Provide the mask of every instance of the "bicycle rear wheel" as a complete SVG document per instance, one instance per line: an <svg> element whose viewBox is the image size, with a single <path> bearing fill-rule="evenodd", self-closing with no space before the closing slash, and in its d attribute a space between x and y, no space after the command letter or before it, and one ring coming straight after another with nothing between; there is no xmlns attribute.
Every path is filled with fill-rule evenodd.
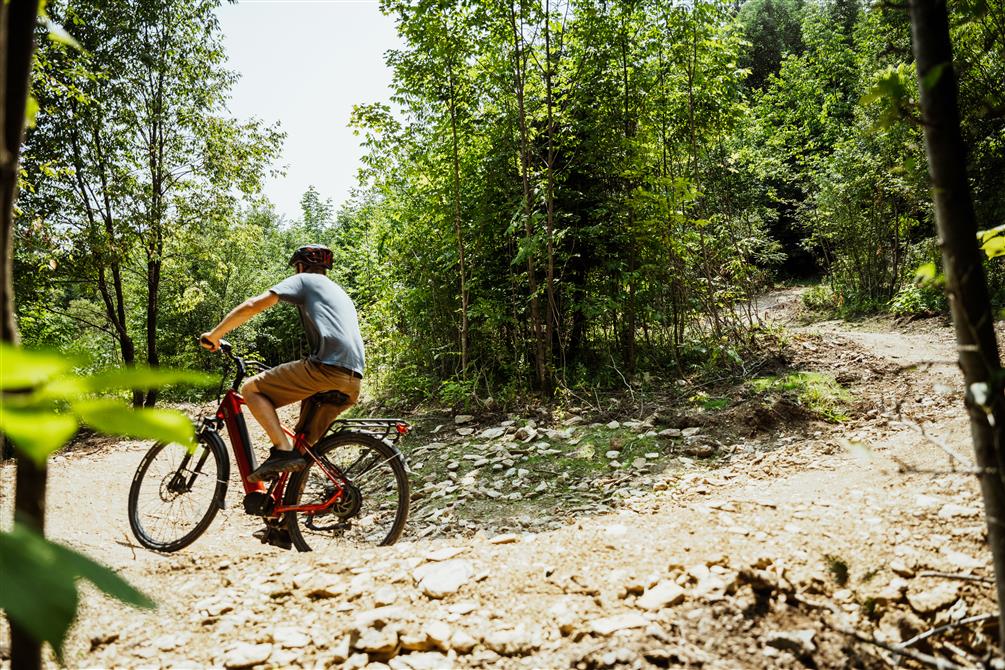
<svg viewBox="0 0 1005 670"><path fill-rule="evenodd" d="M203 431L198 434L196 450L190 453L184 445L173 443L157 443L147 452L136 471L130 488L128 508L130 526L140 544L155 551L174 552L191 544L206 530L223 504L229 475L229 463L222 440L215 432Z"/></svg>
<svg viewBox="0 0 1005 670"><path fill-rule="evenodd" d="M330 507L318 513L287 512L286 519L292 541L299 551L324 550L346 544L387 546L394 543L400 536L407 520L409 504L409 482L403 458L396 448L364 433L338 433L320 441L313 450L326 467L345 480L343 496ZM291 476L284 498L285 506L319 505L330 499L337 489L333 483L317 464L312 461L306 469Z"/></svg>

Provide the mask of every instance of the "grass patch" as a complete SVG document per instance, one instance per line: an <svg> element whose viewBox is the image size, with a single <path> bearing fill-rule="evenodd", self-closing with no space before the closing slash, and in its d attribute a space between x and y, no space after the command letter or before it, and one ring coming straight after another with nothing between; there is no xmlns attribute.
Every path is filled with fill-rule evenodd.
<svg viewBox="0 0 1005 670"><path fill-rule="evenodd" d="M852 401L851 394L830 376L817 372L795 372L784 376L770 376L755 379L748 383L757 391L763 393L779 393L793 396L797 402L822 418L835 423L847 420L846 405Z"/></svg>
<svg viewBox="0 0 1005 670"><path fill-rule="evenodd" d="M703 391L700 391L689 398L689 401L703 410L708 411L720 410L726 408L730 403L730 399L725 397L713 397Z"/></svg>
<svg viewBox="0 0 1005 670"><path fill-rule="evenodd" d="M828 569L838 586L845 586L849 580L850 569L848 563L840 557L828 554L823 557L825 561Z"/></svg>

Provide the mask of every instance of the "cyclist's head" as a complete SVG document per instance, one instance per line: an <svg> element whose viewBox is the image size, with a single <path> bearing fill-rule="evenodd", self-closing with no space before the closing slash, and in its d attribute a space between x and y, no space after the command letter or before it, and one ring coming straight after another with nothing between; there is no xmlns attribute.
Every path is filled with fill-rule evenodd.
<svg viewBox="0 0 1005 670"><path fill-rule="evenodd" d="M332 268L333 258L332 250L322 245L314 244L309 244L300 247L294 252L289 261L289 266L297 268L297 272L306 272L323 273Z"/></svg>

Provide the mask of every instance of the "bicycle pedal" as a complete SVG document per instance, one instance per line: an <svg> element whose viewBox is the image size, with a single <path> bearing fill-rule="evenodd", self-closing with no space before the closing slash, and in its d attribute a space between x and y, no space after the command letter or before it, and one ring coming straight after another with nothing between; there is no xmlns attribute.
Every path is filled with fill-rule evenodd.
<svg viewBox="0 0 1005 670"><path fill-rule="evenodd" d="M253 533L253 537L260 540L264 544L266 544L287 550L292 549L292 543L288 531L270 528L264 528Z"/></svg>

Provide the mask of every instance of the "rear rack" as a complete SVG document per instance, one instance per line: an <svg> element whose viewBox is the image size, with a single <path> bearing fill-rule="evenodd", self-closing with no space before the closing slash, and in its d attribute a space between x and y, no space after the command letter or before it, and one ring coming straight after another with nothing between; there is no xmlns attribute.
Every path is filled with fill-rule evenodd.
<svg viewBox="0 0 1005 670"><path fill-rule="evenodd" d="M396 443L400 438L411 430L411 425L402 419L394 418L349 418L335 420L327 431L333 433L352 431L367 434L382 440L388 440L392 443Z"/></svg>

